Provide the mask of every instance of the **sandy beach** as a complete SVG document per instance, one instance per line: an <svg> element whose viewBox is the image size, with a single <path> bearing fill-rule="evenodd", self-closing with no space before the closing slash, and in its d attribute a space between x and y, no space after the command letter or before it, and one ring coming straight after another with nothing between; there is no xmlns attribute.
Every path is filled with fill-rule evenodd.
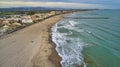
<svg viewBox="0 0 120 67"><path fill-rule="evenodd" d="M1 38L0 39L0 67L61 67L59 62L61 61L61 58L58 56L56 51L55 50L55 44L51 41L50 36L50 32L51 28L55 23L63 18L63 15L57 15L59 16L55 16L47 19L38 23L32 25L20 30L10 34Z"/></svg>

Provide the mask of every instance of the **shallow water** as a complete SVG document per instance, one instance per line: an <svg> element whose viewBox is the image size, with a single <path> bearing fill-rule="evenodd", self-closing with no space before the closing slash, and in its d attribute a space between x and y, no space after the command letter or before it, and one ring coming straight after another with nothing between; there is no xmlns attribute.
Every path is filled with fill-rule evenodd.
<svg viewBox="0 0 120 67"><path fill-rule="evenodd" d="M76 67L82 65L85 67L119 67L120 65L120 18L120 10L97 10L97 11L79 12L67 15L65 16L73 17L75 18L66 18L58 22L52 29L52 38L54 42L55 42L57 46L56 49L58 53L62 58L62 59L61 63L62 67ZM77 19L74 17L108 17L108 19L93 19L95 18L89 19L83 19L77 18Z"/></svg>

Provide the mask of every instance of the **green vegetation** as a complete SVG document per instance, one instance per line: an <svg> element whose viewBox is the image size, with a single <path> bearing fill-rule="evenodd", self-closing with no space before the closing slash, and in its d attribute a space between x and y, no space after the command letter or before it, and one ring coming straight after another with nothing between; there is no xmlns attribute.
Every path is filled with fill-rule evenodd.
<svg viewBox="0 0 120 67"><path fill-rule="evenodd" d="M36 13L47 13L51 11L49 10L39 10L41 11L35 10L37 11L8 11L2 12L4 11L0 12L0 16L8 15L12 15L21 14L32 15Z"/></svg>
<svg viewBox="0 0 120 67"><path fill-rule="evenodd" d="M26 11L0 11L0 16L9 15L21 14L32 15L36 13L47 13L51 11L74 11L72 12L81 11L88 11L93 9L80 9L82 10L78 9L74 10L76 9L70 9L68 10L38 10ZM93 10L95 10L94 8Z"/></svg>

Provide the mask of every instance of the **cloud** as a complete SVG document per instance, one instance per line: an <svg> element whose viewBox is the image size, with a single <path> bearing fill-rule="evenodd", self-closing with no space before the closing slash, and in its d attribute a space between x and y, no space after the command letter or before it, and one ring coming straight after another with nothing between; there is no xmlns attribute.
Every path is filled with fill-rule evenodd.
<svg viewBox="0 0 120 67"><path fill-rule="evenodd" d="M74 3L60 2L39 2L41 1L37 2L32 2L18 1L11 1L13 2L5 1L0 1L0 8L14 7L22 7L26 6L35 7L40 7L38 6L45 7L55 7L68 8L106 8L103 6L98 4L94 4L82 3Z"/></svg>

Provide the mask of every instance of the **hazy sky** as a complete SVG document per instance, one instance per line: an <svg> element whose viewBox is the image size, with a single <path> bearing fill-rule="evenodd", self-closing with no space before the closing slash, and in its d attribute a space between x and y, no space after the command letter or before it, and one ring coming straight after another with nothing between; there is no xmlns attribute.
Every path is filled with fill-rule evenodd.
<svg viewBox="0 0 120 67"><path fill-rule="evenodd" d="M28 7L32 7L30 6L35 7L40 7L38 6L43 7L55 7L70 8L108 8L119 9L120 7L120 0L0 0L0 8L9 7L25 7L23 6Z"/></svg>

